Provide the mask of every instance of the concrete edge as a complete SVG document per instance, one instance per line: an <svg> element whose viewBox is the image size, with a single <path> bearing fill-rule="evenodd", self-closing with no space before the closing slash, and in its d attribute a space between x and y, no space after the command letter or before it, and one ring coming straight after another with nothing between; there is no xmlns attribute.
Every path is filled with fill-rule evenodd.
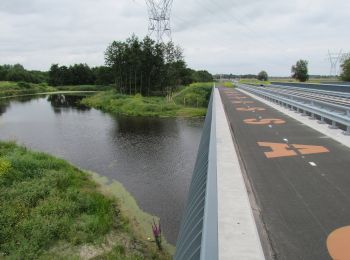
<svg viewBox="0 0 350 260"><path fill-rule="evenodd" d="M312 120L307 117L290 110L289 109L273 103L255 95L249 92L239 88L237 88L237 90L263 103L277 110L294 119L311 128L332 139L349 148L350 148L350 136L347 136L343 134L343 130L339 129L330 129L327 124L321 124L317 123L317 120Z"/></svg>
<svg viewBox="0 0 350 260"><path fill-rule="evenodd" d="M235 148L230 129L219 91L215 87L214 91L216 120L217 159L217 173L218 207L218 237L219 259L222 260L243 259L250 260L265 259L258 231L248 193L237 153Z"/></svg>

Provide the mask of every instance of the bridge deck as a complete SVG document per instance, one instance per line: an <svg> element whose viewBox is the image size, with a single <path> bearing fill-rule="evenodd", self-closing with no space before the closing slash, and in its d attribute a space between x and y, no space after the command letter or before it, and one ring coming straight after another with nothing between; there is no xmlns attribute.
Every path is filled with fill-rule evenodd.
<svg viewBox="0 0 350 260"><path fill-rule="evenodd" d="M236 90L221 88L220 92L225 109L239 153L245 173L252 187L264 229L267 233L273 253L276 259L331 259L326 244L327 237L336 229L350 225L350 149L291 118L280 112Z"/></svg>

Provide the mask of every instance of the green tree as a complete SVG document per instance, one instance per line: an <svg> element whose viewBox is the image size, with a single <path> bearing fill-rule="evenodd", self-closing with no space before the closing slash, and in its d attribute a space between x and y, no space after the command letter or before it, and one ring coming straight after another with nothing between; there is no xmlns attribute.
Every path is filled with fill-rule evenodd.
<svg viewBox="0 0 350 260"><path fill-rule="evenodd" d="M113 72L111 68L106 66L101 66L97 67L91 68L94 75L96 85L106 85L113 84L114 82L114 77Z"/></svg>
<svg viewBox="0 0 350 260"><path fill-rule="evenodd" d="M341 79L345 81L350 81L350 55L346 58L345 58L341 65L341 69L342 71L341 75Z"/></svg>
<svg viewBox="0 0 350 260"><path fill-rule="evenodd" d="M263 71L260 72L257 76L258 80L263 81L267 81L268 80L268 76L267 72L263 70Z"/></svg>
<svg viewBox="0 0 350 260"><path fill-rule="evenodd" d="M309 79L308 68L308 61L304 60L298 60L295 66L294 64L291 69L292 75L292 77L302 82L304 82L308 80Z"/></svg>

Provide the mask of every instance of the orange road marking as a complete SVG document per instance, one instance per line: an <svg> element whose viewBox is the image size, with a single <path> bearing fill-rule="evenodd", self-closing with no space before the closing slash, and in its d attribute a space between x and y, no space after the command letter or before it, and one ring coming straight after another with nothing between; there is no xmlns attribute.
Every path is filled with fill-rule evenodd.
<svg viewBox="0 0 350 260"><path fill-rule="evenodd" d="M255 102L251 101L232 101L232 103L237 104L252 104Z"/></svg>
<svg viewBox="0 0 350 260"><path fill-rule="evenodd" d="M272 158L285 157L296 156L298 155L294 150L290 150L293 148L296 149L299 153L303 155L312 154L328 153L329 151L328 149L322 146L307 145L293 144L289 145L285 143L278 143L262 142L258 142L259 147L267 147L271 148L272 151L264 153L267 158Z"/></svg>
<svg viewBox="0 0 350 260"><path fill-rule="evenodd" d="M258 142L258 145L261 147L267 147L271 148L272 151L270 152L266 152L264 153L267 158L273 158L284 157L297 156L297 153L294 151L289 149L291 148L285 143L276 143L262 142Z"/></svg>
<svg viewBox="0 0 350 260"><path fill-rule="evenodd" d="M259 120L254 118L244 119L244 123L254 125L265 125L272 124L276 125L285 124L286 122L284 120L280 119L270 119L268 118Z"/></svg>
<svg viewBox="0 0 350 260"><path fill-rule="evenodd" d="M328 149L322 146L307 145L293 144L292 146L298 150L298 152L299 152L303 155L311 154L328 153L329 151Z"/></svg>
<svg viewBox="0 0 350 260"><path fill-rule="evenodd" d="M328 236L327 241L327 247L330 255L333 259L334 260L349 260L350 258L350 226L340 228L334 231Z"/></svg>
<svg viewBox="0 0 350 260"><path fill-rule="evenodd" d="M248 108L240 107L241 108L236 108L237 111L263 111L267 110L265 108L257 107L252 107Z"/></svg>

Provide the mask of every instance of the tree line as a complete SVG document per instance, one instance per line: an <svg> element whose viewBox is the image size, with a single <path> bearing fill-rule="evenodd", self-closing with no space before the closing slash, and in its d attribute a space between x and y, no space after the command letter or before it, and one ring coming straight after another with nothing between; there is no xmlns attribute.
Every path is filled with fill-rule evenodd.
<svg viewBox="0 0 350 260"><path fill-rule="evenodd" d="M207 70L200 70L198 71L188 68L184 58L182 49L171 42L165 44L156 42L147 36L141 40L134 35L124 41L113 41L107 48L105 52L105 66L90 67L86 64L81 63L68 66L56 64L53 64L48 72L32 71L25 70L23 66L19 64L13 65L6 65L0 66L0 80L35 83L46 83L53 86L78 85L112 85L120 92L126 94L134 94L139 93L143 95L163 95L171 93L178 86L183 85L187 85L194 82L208 82L213 81L213 77Z"/></svg>
<svg viewBox="0 0 350 260"><path fill-rule="evenodd" d="M113 76L111 68L104 66L95 67L91 68L86 64L76 64L69 66L59 66L59 64L53 64L50 69L49 73L49 77L48 84L54 86L77 85L108 85L114 82Z"/></svg>
<svg viewBox="0 0 350 260"><path fill-rule="evenodd" d="M21 81L31 83L40 83L47 82L48 80L48 74L47 72L35 71L29 71L25 69L24 68L21 64L10 65L4 64L6 65L0 65L0 81L12 81L19 82Z"/></svg>

